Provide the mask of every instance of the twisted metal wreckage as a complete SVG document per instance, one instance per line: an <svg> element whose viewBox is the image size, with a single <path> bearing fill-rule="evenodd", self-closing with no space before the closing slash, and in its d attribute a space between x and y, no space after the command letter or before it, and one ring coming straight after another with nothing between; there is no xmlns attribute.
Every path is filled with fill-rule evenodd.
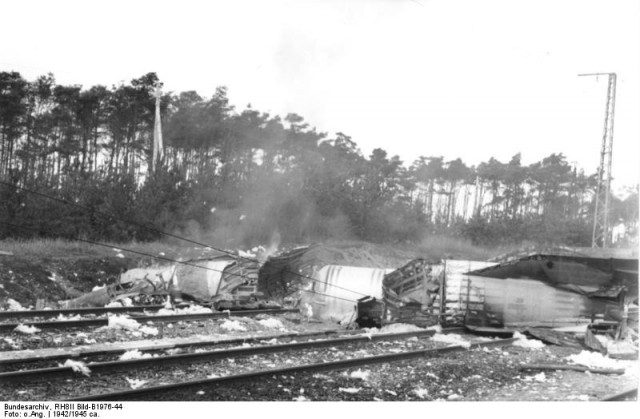
<svg viewBox="0 0 640 419"><path fill-rule="evenodd" d="M478 332L520 328L549 341L562 342L567 340L548 330L588 325L586 341L595 349L606 351L605 335L619 340L625 336L638 337L638 255L636 250L551 248L518 252L489 262L446 259L442 260L414 259L397 268L385 265L396 259L378 260L370 254L358 258L351 247L312 245L271 257L263 265L256 259L227 256L191 262L199 267L176 265L170 267L132 270L124 273L119 283L68 302L66 306L101 305L128 298L143 302L151 296L179 295L218 308L256 308L266 300L276 301L280 304L299 305L305 314L316 319L370 327L397 322L414 324L423 327L439 324L464 326Z"/></svg>

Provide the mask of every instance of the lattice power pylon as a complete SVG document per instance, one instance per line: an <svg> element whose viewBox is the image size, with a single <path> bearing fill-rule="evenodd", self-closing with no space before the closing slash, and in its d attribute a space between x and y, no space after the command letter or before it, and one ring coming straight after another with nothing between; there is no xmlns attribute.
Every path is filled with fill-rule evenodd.
<svg viewBox="0 0 640 419"><path fill-rule="evenodd" d="M609 222L609 201L611 186L612 152L615 107L616 77L616 73L592 73L590 74L581 74L578 76L608 76L608 85L603 134L601 149L600 163L598 171L597 184L592 241L592 247L603 248L607 248L611 243L611 238Z"/></svg>

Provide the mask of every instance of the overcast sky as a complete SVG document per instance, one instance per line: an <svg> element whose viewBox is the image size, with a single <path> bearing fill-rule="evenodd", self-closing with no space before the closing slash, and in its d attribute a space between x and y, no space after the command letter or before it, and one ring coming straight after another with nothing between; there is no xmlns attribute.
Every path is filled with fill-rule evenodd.
<svg viewBox="0 0 640 419"><path fill-rule="evenodd" d="M606 77L578 77L577 73L616 72L618 76L612 170L618 186L637 183L640 154L640 3L636 0L358 0L154 1L0 1L0 71L17 70L29 79L52 71L60 84L110 85L156 71L169 91L195 90L205 97L212 95L216 86L227 85L232 103L241 111L250 102L255 109L281 115L295 111L324 133L344 132L355 140L367 155L376 146L399 155L408 165L419 156L443 156L448 160L460 157L469 165L494 157L504 162L520 151L525 165L553 153L561 153L591 174L599 164L607 86Z"/></svg>

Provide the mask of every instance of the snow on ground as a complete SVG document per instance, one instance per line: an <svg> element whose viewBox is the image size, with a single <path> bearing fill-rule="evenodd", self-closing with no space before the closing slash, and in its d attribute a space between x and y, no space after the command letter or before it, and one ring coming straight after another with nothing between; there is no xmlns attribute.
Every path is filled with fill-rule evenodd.
<svg viewBox="0 0 640 419"><path fill-rule="evenodd" d="M125 377L126 380L129 384L131 388L135 390L136 389L143 386L143 385L147 383L147 381L136 379L131 379L127 377Z"/></svg>
<svg viewBox="0 0 640 419"><path fill-rule="evenodd" d="M7 303L9 306L9 311L19 311L24 310L24 307L17 301L13 299L9 298L7 301Z"/></svg>
<svg viewBox="0 0 640 419"><path fill-rule="evenodd" d="M424 331L425 329L416 326L411 324L396 323L387 325L379 329L375 328L364 328L365 332L365 335L369 336L379 334L383 334L400 333L418 331Z"/></svg>
<svg viewBox="0 0 640 419"><path fill-rule="evenodd" d="M570 355L566 359L575 364L582 365L590 368L613 369L625 369L629 367L629 363L615 360L605 356L598 352L586 351L582 351L578 354Z"/></svg>
<svg viewBox="0 0 640 419"><path fill-rule="evenodd" d="M471 343L459 335L455 334L447 334L437 333L431 337L431 340L444 343L448 343L451 345L458 345L466 348L470 348Z"/></svg>
<svg viewBox="0 0 640 419"><path fill-rule="evenodd" d="M72 315L66 316L62 314L60 314L56 317L56 321L69 321L82 320L82 316L78 314L71 316Z"/></svg>
<svg viewBox="0 0 640 419"><path fill-rule="evenodd" d="M41 330L33 326L27 326L23 324L20 324L13 330L24 334L34 334L41 331Z"/></svg>
<svg viewBox="0 0 640 419"><path fill-rule="evenodd" d="M428 391L419 387L413 391L416 395L422 399L424 399L427 395L428 397Z"/></svg>
<svg viewBox="0 0 640 419"><path fill-rule="evenodd" d="M119 358L119 360L128 360L137 359L150 358L153 356L152 355L148 353L143 353L138 350L138 349L135 349L124 352Z"/></svg>
<svg viewBox="0 0 640 419"><path fill-rule="evenodd" d="M284 328L284 326L280 320L273 318L269 318L267 319L263 319L258 321L259 324L264 327L268 328L272 328L279 329Z"/></svg>
<svg viewBox="0 0 640 419"><path fill-rule="evenodd" d="M129 318L125 316L120 316L117 315L113 316L108 316L108 324L107 328L123 329L130 330L139 330L140 325L137 321Z"/></svg>
<svg viewBox="0 0 640 419"><path fill-rule="evenodd" d="M146 335L157 336L159 332L157 328L148 326L141 326L139 329L139 331Z"/></svg>
<svg viewBox="0 0 640 419"><path fill-rule="evenodd" d="M371 372L369 371L364 371L360 369L357 370L350 373L349 377L355 379L359 379L365 381L368 379Z"/></svg>
<svg viewBox="0 0 640 419"><path fill-rule="evenodd" d="M541 349L545 347L545 344L541 341L533 339L529 339L524 335L516 331L513 336L513 337L517 339L512 345L525 348L536 349Z"/></svg>
<svg viewBox="0 0 640 419"><path fill-rule="evenodd" d="M226 320L222 323L220 327L226 330L231 331L247 331L246 327L244 326L239 322L235 320Z"/></svg>
<svg viewBox="0 0 640 419"><path fill-rule="evenodd" d="M64 364L60 365L63 367L71 367L73 371L81 373L84 375L89 376L91 371L90 370L86 365L84 362L71 360L72 359L67 359Z"/></svg>
<svg viewBox="0 0 640 419"><path fill-rule="evenodd" d="M167 308L163 308L158 311L156 315L166 315L189 314L209 314L213 311L209 308L197 305L191 305L185 308L175 309Z"/></svg>

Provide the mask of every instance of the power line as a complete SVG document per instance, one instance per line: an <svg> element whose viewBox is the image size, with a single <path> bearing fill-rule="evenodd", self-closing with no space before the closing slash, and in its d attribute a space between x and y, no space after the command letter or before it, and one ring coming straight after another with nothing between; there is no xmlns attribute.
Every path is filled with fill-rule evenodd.
<svg viewBox="0 0 640 419"><path fill-rule="evenodd" d="M61 203L79 208L89 212L97 214L107 218L138 226L149 231L180 240L203 247L212 249L224 254L247 261L253 261L252 259L238 255L226 250L222 249L169 233L163 231L152 227L147 226L135 221L129 220L75 203L39 192L35 191L16 185L0 180L0 184L19 189L32 194ZM333 284L302 274L288 270L284 270L283 272L316 282L322 283L329 286L363 296L368 296L362 293Z"/></svg>
<svg viewBox="0 0 640 419"><path fill-rule="evenodd" d="M224 274L224 270L220 270L183 261L156 255L109 244L94 241L86 239L82 239L77 237L73 237L70 239L77 241L108 248L116 249L132 253L165 261L182 264ZM321 293L314 290L307 290L293 286L288 287L298 291L316 294L338 299L351 302L356 302L356 301L332 295ZM16 228L41 233L44 232L40 229L23 226L3 221L0 221L3 224ZM239 277L245 279L250 279L248 276L236 273L226 272L227 275Z"/></svg>

